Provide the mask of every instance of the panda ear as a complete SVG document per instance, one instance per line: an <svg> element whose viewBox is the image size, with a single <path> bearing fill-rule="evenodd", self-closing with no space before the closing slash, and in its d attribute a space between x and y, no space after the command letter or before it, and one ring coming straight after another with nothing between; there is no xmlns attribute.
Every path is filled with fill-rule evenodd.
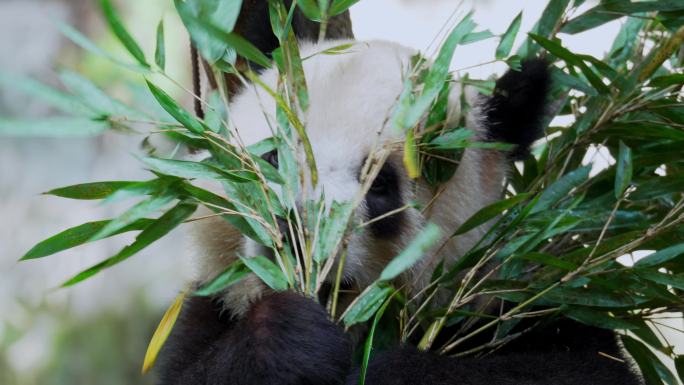
<svg viewBox="0 0 684 385"><path fill-rule="evenodd" d="M522 62L520 71L510 70L497 80L493 95L486 100L483 106L484 122L486 128L488 139L518 145L511 155L515 159L521 159L529 155L529 146L543 134L543 122L550 86L550 76L549 63L542 59L531 59Z"/></svg>

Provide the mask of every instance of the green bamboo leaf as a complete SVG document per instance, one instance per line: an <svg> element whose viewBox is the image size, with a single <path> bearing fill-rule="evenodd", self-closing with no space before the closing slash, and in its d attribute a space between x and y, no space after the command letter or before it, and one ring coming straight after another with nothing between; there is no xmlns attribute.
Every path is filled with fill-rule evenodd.
<svg viewBox="0 0 684 385"><path fill-rule="evenodd" d="M329 12L330 16L334 16L346 11L348 9L355 4L359 2L359 0L333 0L333 2L329 10Z"/></svg>
<svg viewBox="0 0 684 385"><path fill-rule="evenodd" d="M174 0L177 9L182 20L189 32L194 42L207 60L213 64L225 57L228 48L232 48L241 56L263 67L267 68L271 66L271 62L269 58L251 43L237 34L232 32L232 25L229 30L220 18L225 7L236 5L239 13L239 2L212 0L212 4L216 3L216 12L203 8L204 6L196 0L192 1ZM232 20L235 9L231 7L229 11ZM209 12L207 17L204 12Z"/></svg>
<svg viewBox="0 0 684 385"><path fill-rule="evenodd" d="M569 88L577 90L582 92L589 96L595 96L599 93L589 84L580 77L578 77L566 74L564 71L556 67L552 67L552 80L554 84L565 86Z"/></svg>
<svg viewBox="0 0 684 385"><path fill-rule="evenodd" d="M288 289L288 281L283 272L274 262L263 256L257 256L253 257L241 257L242 262L267 285L274 290L279 291L283 291Z"/></svg>
<svg viewBox="0 0 684 385"><path fill-rule="evenodd" d="M341 203L333 201L325 219L319 230L317 246L314 251L314 260L318 262L322 262L333 256L332 254L336 248L337 244L342 238L348 226L349 220L353 212L354 206L350 203Z"/></svg>
<svg viewBox="0 0 684 385"><path fill-rule="evenodd" d="M641 342L624 334L620 338L625 348L637 363L647 384L652 385L662 384L675 385L679 384L667 367Z"/></svg>
<svg viewBox="0 0 684 385"><path fill-rule="evenodd" d="M599 76L585 63L586 55L582 56L576 54L565 48L557 41L550 40L540 35L533 34L529 34L530 38L532 39L550 53L559 58L564 60L568 65L578 67L582 73L597 91L602 94L607 94L611 91L603 82Z"/></svg>
<svg viewBox="0 0 684 385"><path fill-rule="evenodd" d="M304 15L308 18L315 21L322 21L322 16L321 11L316 1L314 0L297 0L297 4Z"/></svg>
<svg viewBox="0 0 684 385"><path fill-rule="evenodd" d="M213 64L223 59L228 51L228 44L207 32L197 21L199 19L206 23L212 24L226 33L232 32L240 12L242 4L242 0L233 0L229 1L219 0L174 0L175 6L192 39L193 43L197 46L203 57Z"/></svg>
<svg viewBox="0 0 684 385"><path fill-rule="evenodd" d="M164 31L164 24L163 19L159 23L157 28L156 39L155 62L159 68L163 71L165 70L166 58L165 38Z"/></svg>
<svg viewBox="0 0 684 385"><path fill-rule="evenodd" d="M67 114L80 116L95 117L92 111L78 98L39 81L16 73L7 72L0 69L0 83L3 87L12 88L30 96L34 97L51 106Z"/></svg>
<svg viewBox="0 0 684 385"><path fill-rule="evenodd" d="M428 143L432 147L441 150L453 150L467 148L469 145L471 139L475 134L472 130L465 128L460 128L447 132L436 137Z"/></svg>
<svg viewBox="0 0 684 385"><path fill-rule="evenodd" d="M614 191L616 199L619 199L624 193L631 182L633 173L632 152L630 148L621 141L619 141L619 153L617 161Z"/></svg>
<svg viewBox="0 0 684 385"><path fill-rule="evenodd" d="M641 277L653 282L673 287L680 290L684 290L684 274L669 274L651 270L638 270L637 274Z"/></svg>
<svg viewBox="0 0 684 385"><path fill-rule="evenodd" d="M42 258L90 242L94 235L100 231L112 221L110 220L102 220L104 221L90 222L74 227L61 232L37 244L22 257L21 260L26 260ZM151 224L154 221L150 219L141 219L114 232L110 236L132 231L142 230Z"/></svg>
<svg viewBox="0 0 684 385"><path fill-rule="evenodd" d="M109 128L109 124L105 121L94 120L86 118L60 117L48 117L50 118L32 119L10 119L0 118L0 135L20 137L68 138L90 137L100 135Z"/></svg>
<svg viewBox="0 0 684 385"><path fill-rule="evenodd" d="M121 21L116 11L109 0L101 0L101 4L104 15L109 25L113 32L119 40L134 58L144 67L149 67L146 61L144 53L140 47L128 32Z"/></svg>
<svg viewBox="0 0 684 385"><path fill-rule="evenodd" d="M595 28L606 23L628 15L639 13L658 11L677 11L684 10L684 4L679 0L667 0L639 1L635 2L631 1L614 0L602 2L595 7L569 21L561 28L561 32L571 34L575 34Z"/></svg>
<svg viewBox="0 0 684 385"><path fill-rule="evenodd" d="M44 193L46 195L52 195L70 199L87 200L95 200L104 199L110 196L118 190L138 182L126 181L106 181L104 182L95 182L75 185L54 189Z"/></svg>
<svg viewBox="0 0 684 385"><path fill-rule="evenodd" d="M204 162L186 161L148 157L141 159L145 164L161 174L174 176L182 178L197 179L228 180L239 183L254 181L256 177L243 172L232 172L223 170L220 168Z"/></svg>
<svg viewBox="0 0 684 385"><path fill-rule="evenodd" d="M563 310L563 314L567 317L577 321L588 325L606 329L617 330L629 330L638 328L638 325L626 320L614 317L606 312L598 311L583 307L569 306Z"/></svg>
<svg viewBox="0 0 684 385"><path fill-rule="evenodd" d="M573 270L579 267L575 264L548 254L534 252L530 252L516 257L517 258L539 263L548 266L559 268L565 270Z"/></svg>
<svg viewBox="0 0 684 385"><path fill-rule="evenodd" d="M429 223L421 231L398 256L395 257L383 270L379 279L382 281L388 281L393 279L408 269L424 256L427 251L441 238L442 233L440 228L437 224Z"/></svg>
<svg viewBox="0 0 684 385"><path fill-rule="evenodd" d="M104 227L100 231L94 235L90 241L94 241L102 239L109 236L123 228L163 208L176 198L172 195L164 195L160 196L151 197L135 205L120 216L112 220Z"/></svg>
<svg viewBox="0 0 684 385"><path fill-rule="evenodd" d="M550 38L555 31L557 26L560 22L571 0L550 0L542 13L542 16L532 29L531 32L535 34ZM528 37L518 51L517 55L524 58L536 56L539 50L539 46L537 45Z"/></svg>
<svg viewBox="0 0 684 385"><path fill-rule="evenodd" d="M592 166L587 166L575 170L565 175L553 183L542 192L539 200L531 212L533 214L546 210L553 206L555 203L569 195L572 190L587 180Z"/></svg>
<svg viewBox="0 0 684 385"><path fill-rule="evenodd" d="M68 287L80 282L93 276L103 270L119 263L127 259L167 234L172 230L182 223L195 212L197 205L186 203L180 203L173 208L154 221L149 225L138 235L133 243L125 247L118 253L114 256L83 271L61 285L64 287Z"/></svg>
<svg viewBox="0 0 684 385"><path fill-rule="evenodd" d="M175 119L190 131L196 134L202 134L205 130L204 125L190 114L190 113L179 105L175 100L162 90L147 80L147 84L152 94L161 106Z"/></svg>
<svg viewBox="0 0 684 385"><path fill-rule="evenodd" d="M518 33L521 25L522 20L523 12L521 11L512 22L504 33L496 50L496 59L503 59L509 56Z"/></svg>
<svg viewBox="0 0 684 385"><path fill-rule="evenodd" d="M456 25L447 38L433 64L422 77L422 84L420 88L409 79L407 80L394 112L392 120L394 127L404 132L416 126L438 96L443 87L444 83L448 78L449 67L456 48L477 27L472 18L472 13L469 13ZM414 94L416 87L422 90L418 95ZM424 64L422 60L417 61Z"/></svg>
<svg viewBox="0 0 684 385"><path fill-rule="evenodd" d="M187 183L182 183L183 190L191 196L197 199L215 213L220 213L225 209L238 212L239 211L237 207L224 198L209 191ZM263 245L270 245L270 236L259 226L253 225L242 216L238 215L226 215L221 216L237 229L244 235Z"/></svg>
<svg viewBox="0 0 684 385"><path fill-rule="evenodd" d="M359 385L364 385L368 366L370 359L376 329L379 322L385 312L393 297L393 295L387 298L384 303L376 313L372 324L364 345L364 349L361 367L360 372Z"/></svg>
<svg viewBox="0 0 684 385"><path fill-rule="evenodd" d="M684 253L684 242L676 245L660 250L641 259L635 263L635 267L639 268L654 267L659 266L671 261Z"/></svg>
<svg viewBox="0 0 684 385"><path fill-rule="evenodd" d="M197 290L193 295L200 296L212 296L222 291L243 279L250 271L244 264L242 260L238 260L232 264L220 274Z"/></svg>
<svg viewBox="0 0 684 385"><path fill-rule="evenodd" d="M125 116L132 119L138 118L145 119L149 116L135 110L110 96L89 80L72 71L65 70L60 72L59 78L65 86L73 93L79 97L82 103L101 116Z"/></svg>
<svg viewBox="0 0 684 385"><path fill-rule="evenodd" d="M355 324L364 322L371 318L387 299L395 290L393 287L380 283L374 283L366 288L350 305L341 317L347 328Z"/></svg>
<svg viewBox="0 0 684 385"><path fill-rule="evenodd" d="M461 44L463 45L472 44L477 42L495 37L495 36L491 31L487 30L482 30L484 31L473 32L467 35L466 35Z"/></svg>
<svg viewBox="0 0 684 385"><path fill-rule="evenodd" d="M80 32L68 25L63 23L58 23L58 27L63 34L75 44L87 51L97 56L103 57L116 64L122 67L138 73L148 74L150 72L148 67L123 62L99 47Z"/></svg>
<svg viewBox="0 0 684 385"><path fill-rule="evenodd" d="M677 371L680 381L684 381L684 355L677 355L674 360L675 367Z"/></svg>
<svg viewBox="0 0 684 385"><path fill-rule="evenodd" d="M454 232L452 236L456 236L467 232L499 216L503 212L513 207L519 203L529 198L532 195L528 193L522 193L507 199L496 202L481 209L473 215L467 220Z"/></svg>

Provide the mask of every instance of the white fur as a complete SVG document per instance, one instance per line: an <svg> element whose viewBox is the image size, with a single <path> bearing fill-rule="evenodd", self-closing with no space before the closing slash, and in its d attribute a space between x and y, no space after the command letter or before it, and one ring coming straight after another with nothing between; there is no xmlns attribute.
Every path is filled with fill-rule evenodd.
<svg viewBox="0 0 684 385"><path fill-rule="evenodd" d="M318 187L313 193L324 191L327 200L347 201L352 199L360 188L358 173L363 161L379 137L380 143L401 140L401 135L388 126L393 108L401 92L414 50L390 42L373 41L355 44L348 53L340 55L316 55L304 62L304 66L310 99L310 106L304 118L308 135L312 145L320 176ZM476 211L500 197L506 161L501 153L468 148L455 175L445 186L444 190L425 213L410 208L406 213L406 225L397 239L392 241L377 241L367 232L356 232L350 240L345 274L354 278L361 288L376 279L387 262L407 245L427 221L440 225L446 238ZM232 101L229 119L246 146L272 136L271 127L275 127L275 101L258 86L250 85ZM240 248L248 254L255 247L252 240L244 240L240 247L236 235L222 219L199 221L194 229L201 252L200 280L205 280L222 271ZM400 278L417 291L427 283L433 268L443 257L452 262L470 248L483 235L483 227L448 241L438 256L432 250L413 271ZM250 279L231 288L224 304L234 313L241 314L266 288L256 279ZM406 175L402 175L401 192L405 202L414 200L424 204L434 199L434 191L419 179L416 191L412 187ZM475 96L467 95L474 107L468 120L469 128L481 133L483 128L477 117L481 114ZM451 119L457 119L460 112L460 87L453 87L449 108ZM302 46L302 57L348 42L332 41L319 45ZM261 81L276 90L277 73L272 69L261 74ZM397 152L388 157L397 170L402 170L401 153ZM362 217L364 207L360 207L356 216Z"/></svg>

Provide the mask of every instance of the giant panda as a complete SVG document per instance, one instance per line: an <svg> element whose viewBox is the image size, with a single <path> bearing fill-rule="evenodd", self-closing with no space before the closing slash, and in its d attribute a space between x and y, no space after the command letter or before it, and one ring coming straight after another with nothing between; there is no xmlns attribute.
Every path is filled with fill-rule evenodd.
<svg viewBox="0 0 684 385"><path fill-rule="evenodd" d="M160 385L256 384L357 384L359 374L352 361L352 349L359 339L333 323L320 303L291 292L271 292L257 277L248 277L215 298L189 297L160 357ZM520 71L511 70L497 80L494 95L486 97L455 86L449 96L449 118L459 119L463 100L468 101L467 125L483 141L502 141L516 145L514 152L467 148L457 169L437 199L425 181L409 179L402 164L401 149L390 153L355 215L357 220L369 220L392 211L412 201L430 205L429 209L410 208L375 222L351 236L344 274L346 284L359 291L376 279L383 268L429 221L440 225L445 237L478 210L500 198L508 168L514 159L524 157L533 141L539 137L550 85L548 64L540 59L525 60ZM374 143L399 141L403 138L388 128L388 116L402 90L406 71L417 51L391 42L373 41L328 40L321 43L302 42L302 56L353 41L353 48L343 55L315 55L303 63L311 101L305 120L320 174L318 186L309 193L324 191L326 200L347 201L360 189L359 172ZM445 385L640 384L641 378L628 363L613 333L563 320L538 328L485 358L451 358L420 351L406 344L371 357L365 384L441 384ZM213 278L238 256L269 253L218 217L197 222L192 232L199 266L199 284ZM247 86L236 92L231 102L231 121L247 145L271 136L268 120L275 107L274 100L258 87ZM416 293L428 282L424 275L443 257L452 262L466 251L484 234L485 226L449 240L444 248L429 251L413 269L397 279ZM265 6L241 17L247 37L267 53L278 45L268 26ZM263 82L275 89L275 70L264 70L260 76ZM299 37L312 37L304 22L294 26ZM277 158L271 153L263 157L275 165Z"/></svg>

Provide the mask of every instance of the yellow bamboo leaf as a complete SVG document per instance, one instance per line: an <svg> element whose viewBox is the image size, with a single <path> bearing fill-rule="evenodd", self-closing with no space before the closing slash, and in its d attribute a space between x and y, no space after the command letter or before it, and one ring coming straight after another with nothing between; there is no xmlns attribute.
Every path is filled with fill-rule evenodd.
<svg viewBox="0 0 684 385"><path fill-rule="evenodd" d="M409 130L406 135L404 146L403 162L407 170L408 175L411 179L415 179L419 177L421 172L417 146L415 142L414 134L414 130Z"/></svg>
<svg viewBox="0 0 684 385"><path fill-rule="evenodd" d="M142 373L145 374L153 367L157 358L158 354L166 341L181 311L187 292L181 292L165 313L153 335L148 346L144 359L142 370Z"/></svg>

